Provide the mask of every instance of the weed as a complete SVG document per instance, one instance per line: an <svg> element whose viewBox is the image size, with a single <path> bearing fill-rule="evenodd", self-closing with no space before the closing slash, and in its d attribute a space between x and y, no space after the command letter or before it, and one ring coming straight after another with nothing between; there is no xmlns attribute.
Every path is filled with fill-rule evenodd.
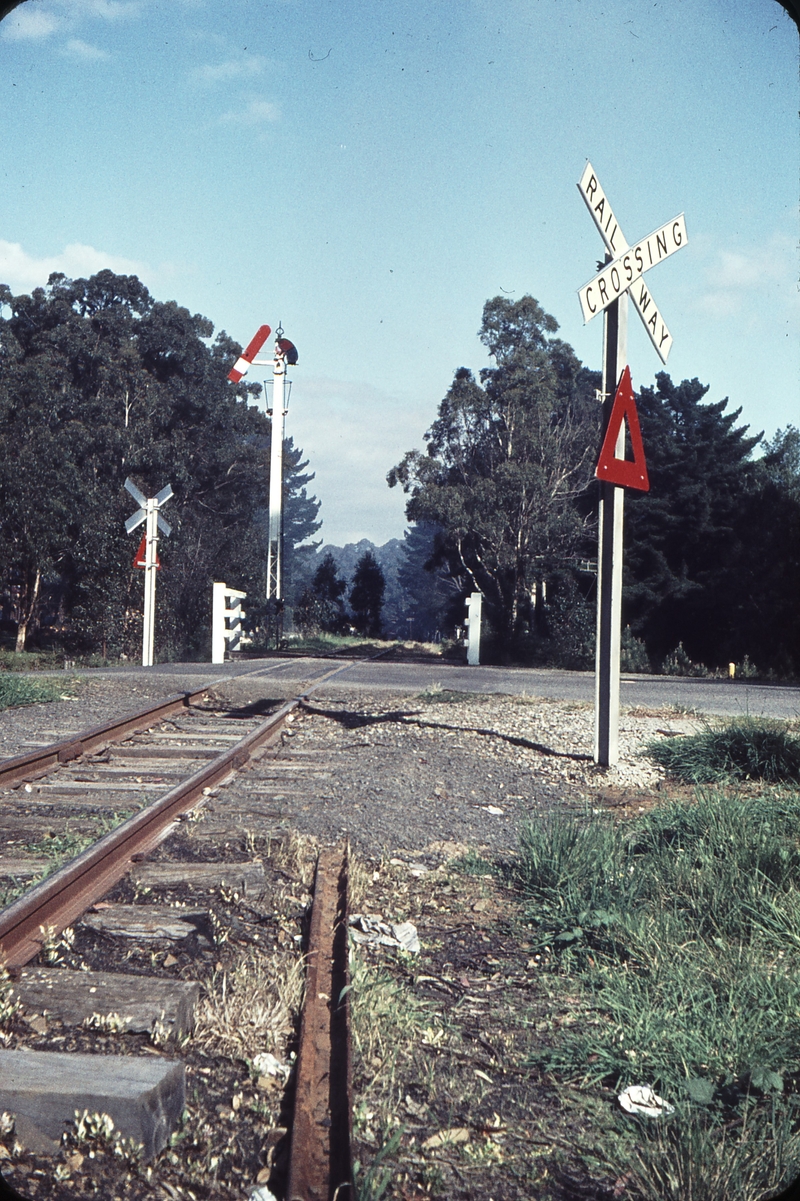
<svg viewBox="0 0 800 1201"><path fill-rule="evenodd" d="M448 866L453 870L461 874L481 877L498 875L498 868L494 863L486 859L473 849L469 849L466 854L450 862Z"/></svg>
<svg viewBox="0 0 800 1201"><path fill-rule="evenodd" d="M620 652L620 670L627 673L651 673L652 667L644 642L632 633L630 626L626 626L622 633Z"/></svg>
<svg viewBox="0 0 800 1201"><path fill-rule="evenodd" d="M8 708L38 703L72 699L77 693L77 680L67 680L35 679L30 677L0 672L0 710Z"/></svg>
<svg viewBox="0 0 800 1201"><path fill-rule="evenodd" d="M393 1131L388 1140L383 1143L367 1170L362 1174L360 1161L354 1162L354 1175L359 1201L380 1201L385 1195L392 1178L392 1168L385 1166L385 1161L399 1149L405 1128L399 1127Z"/></svg>
<svg viewBox="0 0 800 1201"><path fill-rule="evenodd" d="M467 702L481 702L488 698L479 694L443 688L440 683L434 682L418 695L418 699L427 704L455 704Z"/></svg>
<svg viewBox="0 0 800 1201"><path fill-rule="evenodd" d="M616 1130L607 1132L607 1148L588 1157L598 1168L612 1173L625 1182L624 1196L634 1201L728 1201L758 1201L775 1195L792 1182L800 1171L800 1137L797 1132L797 1112L792 1102L773 1101L769 1106L748 1105L738 1121L726 1123L709 1110L680 1106L672 1117L654 1122L643 1119L627 1119L628 1130L619 1130L623 1119L617 1119Z"/></svg>
<svg viewBox="0 0 800 1201"><path fill-rule="evenodd" d="M792 734L783 722L764 719L741 718L714 726L706 722L703 728L695 734L649 742L645 753L664 767L670 775L694 783L706 782L728 778L735 779L765 780L769 783L800 781L800 737Z"/></svg>
<svg viewBox="0 0 800 1201"><path fill-rule="evenodd" d="M302 1001L303 983L302 962L275 955L270 959L253 955L241 958L231 972L215 973L206 986L206 994L199 1006L195 1030L195 1042L204 1050L247 1061L267 1049L275 1051L294 1029Z"/></svg>

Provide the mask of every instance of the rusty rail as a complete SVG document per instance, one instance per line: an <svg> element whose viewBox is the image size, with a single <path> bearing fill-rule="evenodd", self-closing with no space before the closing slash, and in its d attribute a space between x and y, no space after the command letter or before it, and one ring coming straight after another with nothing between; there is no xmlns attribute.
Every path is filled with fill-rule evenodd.
<svg viewBox="0 0 800 1201"><path fill-rule="evenodd" d="M249 735L115 829L0 912L0 963L14 971L38 954L48 933L60 933L110 890L128 872L136 859L149 853L167 834L175 819L191 810L204 792L246 764L255 751L277 739L289 713L327 680L349 668L349 663L324 673L299 695L291 699ZM37 777L54 766L146 727L187 706L224 680L210 681L196 692L177 694L140 711L91 729L76 737L0 764L0 784Z"/></svg>
<svg viewBox="0 0 800 1201"><path fill-rule="evenodd" d="M69 762L110 742L118 741L188 707L203 696L212 685L208 684L198 691L176 694L148 707L92 728L76 736L0 762L0 787L4 787L21 780L30 780L45 773L60 764Z"/></svg>
<svg viewBox="0 0 800 1201"><path fill-rule="evenodd" d="M306 988L301 1024L287 1194L287 1201L344 1201L353 1196L351 1148L352 1130L348 942L348 853L347 848L320 852L317 866L310 928Z"/></svg>

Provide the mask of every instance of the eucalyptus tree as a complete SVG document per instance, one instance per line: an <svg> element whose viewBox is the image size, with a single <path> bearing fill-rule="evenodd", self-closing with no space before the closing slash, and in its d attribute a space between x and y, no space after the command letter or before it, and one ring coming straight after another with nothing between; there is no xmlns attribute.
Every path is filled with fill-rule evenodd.
<svg viewBox="0 0 800 1201"><path fill-rule="evenodd" d="M459 368L426 437L427 453L411 451L387 476L389 486L401 485L409 497L405 512L409 520L439 527L438 560L464 591L481 590L492 622L506 647L530 624L534 584L571 569L584 547L594 521L591 506L578 504L592 480L599 433L599 406L594 395L600 376L584 368L569 345L555 336L559 324L530 295L515 302L500 296L485 303L479 337L495 364L481 370L478 382L470 369Z"/></svg>

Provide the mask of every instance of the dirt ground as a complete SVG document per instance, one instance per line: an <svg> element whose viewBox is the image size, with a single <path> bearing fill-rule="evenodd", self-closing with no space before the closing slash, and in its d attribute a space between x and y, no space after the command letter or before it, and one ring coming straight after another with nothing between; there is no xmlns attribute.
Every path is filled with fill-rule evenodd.
<svg viewBox="0 0 800 1201"><path fill-rule="evenodd" d="M0 1027L3 1045L181 1056L187 1064L187 1112L172 1144L147 1166L103 1131L68 1131L56 1155L35 1155L11 1130L0 1129L0 1170L25 1198L242 1198L259 1185L282 1197L306 933L316 847L349 838L354 853L352 911L417 926L419 953L361 943L352 947L354 1141L359 1197L507 1200L622 1197L613 1180L591 1180L575 1155L576 1141L592 1140L592 1113L613 1102L596 1089L591 1099L555 1085L532 1065L534 1053L571 1020L569 995L556 998L539 952L529 943L517 897L489 867L513 855L521 824L556 808L612 808L621 820L659 802L664 786L660 771L639 755L646 739L687 729L687 718L673 712L633 712L622 719L622 765L604 772L591 763L591 708L585 705L432 692L418 697L319 694L295 719L276 761L266 757L209 798L204 810L156 853L158 858L262 860L268 883L262 896L246 899L221 888L202 896L184 886L146 898L208 907L208 926L177 944L124 950L124 971L203 981L203 1000L195 1034L176 1047L156 1037L64 1028L14 1013ZM119 966L120 942L78 924L74 936L47 950L50 961L74 968ZM232 711L264 702L264 681L229 686L220 704ZM252 1060L267 1051L282 1065L278 1076L260 1075ZM122 883L108 899L133 901L138 897L131 883Z"/></svg>

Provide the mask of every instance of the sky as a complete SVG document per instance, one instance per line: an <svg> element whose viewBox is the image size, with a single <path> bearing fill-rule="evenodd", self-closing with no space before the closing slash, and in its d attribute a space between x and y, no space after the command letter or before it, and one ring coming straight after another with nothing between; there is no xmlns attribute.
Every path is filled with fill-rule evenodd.
<svg viewBox="0 0 800 1201"><path fill-rule="evenodd" d="M757 433L800 424L798 30L777 0L177 0L27 0L0 23L0 279L17 294L45 284L52 270L77 278L104 268L139 275L157 300L175 300L246 345L260 324L279 325L299 349L286 427L310 462L326 544L403 537L405 497L385 477L408 449L419 448L457 369L490 365L477 333L486 299L534 295L587 366L600 369L603 319L584 324L577 292L595 273L603 244L576 186L590 160L630 245L684 212L689 242L645 277L674 339L666 370L675 381L696 377ZM651 385L662 365L632 310L627 351L634 386Z"/></svg>

